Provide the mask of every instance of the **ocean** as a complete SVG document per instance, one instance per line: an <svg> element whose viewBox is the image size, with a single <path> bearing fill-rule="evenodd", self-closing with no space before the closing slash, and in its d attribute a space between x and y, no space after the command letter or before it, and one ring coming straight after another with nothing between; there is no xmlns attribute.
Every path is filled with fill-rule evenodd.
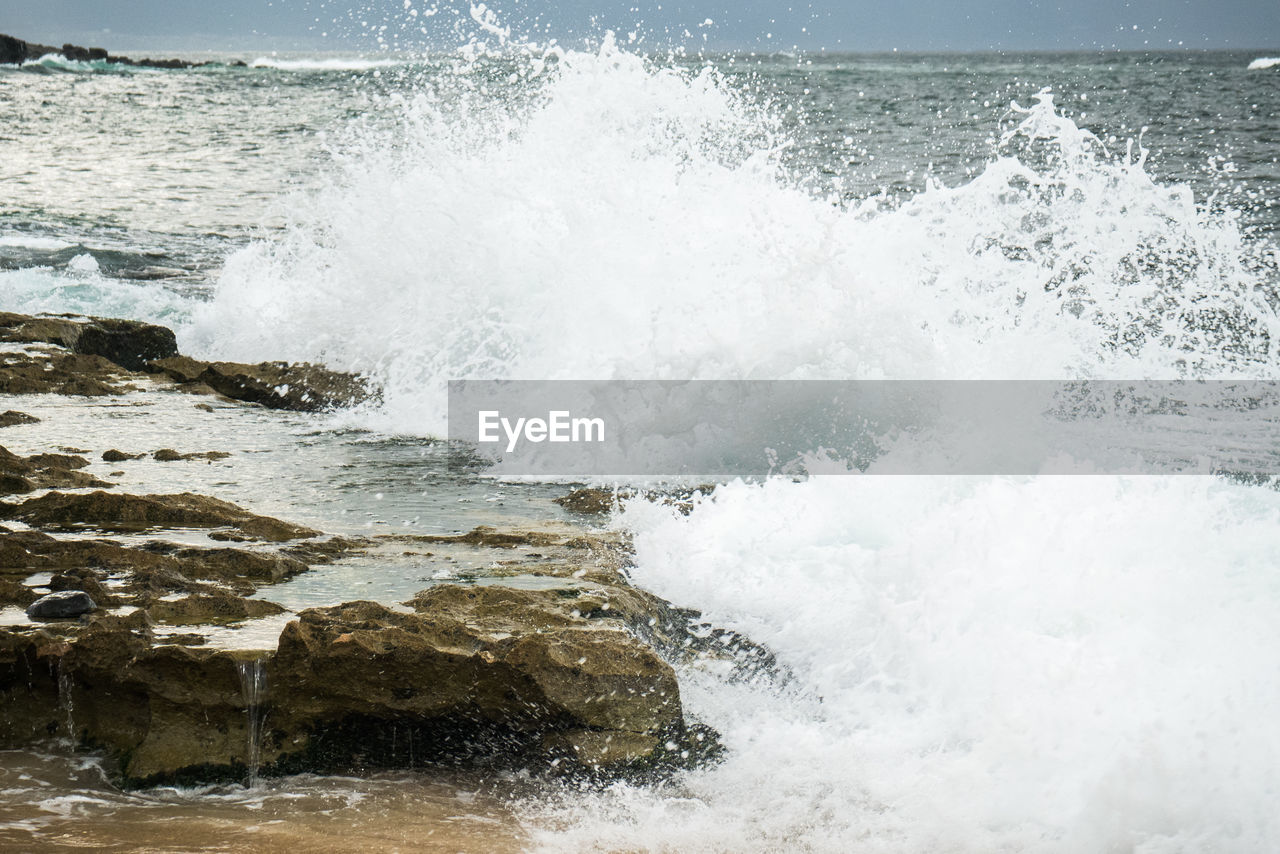
<svg viewBox="0 0 1280 854"><path fill-rule="evenodd" d="M260 453L267 476L191 487L330 531L457 529L501 518L554 518L561 484L454 476L439 458L449 379L1280 379L1280 63L1275 52L1004 54L644 54L609 35L589 50L503 43L431 55L213 55L229 64L165 72L50 59L0 70L0 310L126 317L171 325L184 352L202 358L311 361L374 378L380 402L329 415L264 413L188 424L190 406L139 410L140 429L205 431L203 442ZM1261 852L1280 848L1280 735L1280 491L1210 476L877 477L872 474L725 482L687 514L637 501L609 522L635 537L634 583L770 648L779 670L748 681L706 662L678 668L687 713L722 733L725 758L662 783L582 787L527 778L292 777L244 787L116 792L88 756L0 753L0 844L131 851L306 850ZM387 579L359 564L290 590L285 606L411 595L423 578ZM59 402L30 401L49 447L113 429L112 417L58 416ZM160 826L196 828L164 838Z"/></svg>

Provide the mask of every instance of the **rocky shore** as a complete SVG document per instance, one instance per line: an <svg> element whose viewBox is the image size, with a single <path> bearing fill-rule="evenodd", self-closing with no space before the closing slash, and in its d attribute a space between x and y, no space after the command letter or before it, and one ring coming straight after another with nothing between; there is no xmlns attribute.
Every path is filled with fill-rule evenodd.
<svg viewBox="0 0 1280 854"><path fill-rule="evenodd" d="M68 43L57 47L25 41L9 35L0 34L0 64L20 64L27 61L35 61L47 55L61 55L69 60L84 62L100 61L127 66L167 69L181 69L213 64L174 59L156 59L146 58L137 60L124 56L109 54L106 49L98 47L84 47ZM244 62L236 62L232 65L245 66Z"/></svg>
<svg viewBox="0 0 1280 854"><path fill-rule="evenodd" d="M27 748L53 741L103 753L108 770L124 785L242 779L261 774L474 765L593 775L656 774L712 759L719 749L716 733L685 719L673 662L690 655L717 655L748 668L768 658L739 637L708 632L697 617L628 584L629 543L619 534L563 523L510 527L479 526L458 535L334 536L200 493L129 494L85 470L93 457L126 465L137 456L106 447L25 456L0 450L0 749ZM0 394L58 394L73 400L125 394L143 387L287 410L318 410L348 405L377 393L361 379L309 365L210 363L180 355L171 330L142 323L94 318L0 314ZM359 601L291 613L269 599L272 586L326 564L380 551L430 555L437 550L475 553L493 568L480 584L439 583L396 605ZM256 622L274 628L275 642L252 647L209 643L212 629ZM219 456L158 449L149 458L202 464ZM0 417L0 444L9 425L30 425L35 419L11 408ZM602 496L577 496L566 503L600 511Z"/></svg>
<svg viewBox="0 0 1280 854"><path fill-rule="evenodd" d="M101 61L115 65L132 65L139 68L197 68L203 65L214 65L219 63L195 63L182 59L136 59L111 54L103 47L85 47L67 44L60 47L38 44L0 33L0 65L18 65L52 54L59 54L78 63L91 63ZM242 60L231 64L243 67Z"/></svg>

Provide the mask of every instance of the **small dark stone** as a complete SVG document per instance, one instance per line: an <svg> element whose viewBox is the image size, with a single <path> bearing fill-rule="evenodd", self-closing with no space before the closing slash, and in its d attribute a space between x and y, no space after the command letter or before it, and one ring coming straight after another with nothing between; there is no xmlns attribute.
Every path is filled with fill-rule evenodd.
<svg viewBox="0 0 1280 854"><path fill-rule="evenodd" d="M102 460L108 462L119 462L138 459L145 455L140 454L134 455L123 452L116 449L110 449L102 454Z"/></svg>
<svg viewBox="0 0 1280 854"><path fill-rule="evenodd" d="M87 593L77 590L64 590L47 595L33 602L26 610L28 617L35 619L63 619L77 617L96 609L97 605Z"/></svg>

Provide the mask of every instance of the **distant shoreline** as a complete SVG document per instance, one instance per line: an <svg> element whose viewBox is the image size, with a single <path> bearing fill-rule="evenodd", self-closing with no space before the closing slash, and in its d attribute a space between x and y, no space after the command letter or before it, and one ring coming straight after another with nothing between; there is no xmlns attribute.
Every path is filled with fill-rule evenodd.
<svg viewBox="0 0 1280 854"><path fill-rule="evenodd" d="M51 54L60 55L69 60L87 62L98 61L128 66L167 69L184 69L222 63L207 62L196 62L179 59L155 59L147 58L136 60L126 56L112 55L103 47L85 47L68 43L58 47L29 42L10 35L0 34L0 64L21 64L27 61L34 61ZM242 67L247 64L242 61L237 61L229 64Z"/></svg>

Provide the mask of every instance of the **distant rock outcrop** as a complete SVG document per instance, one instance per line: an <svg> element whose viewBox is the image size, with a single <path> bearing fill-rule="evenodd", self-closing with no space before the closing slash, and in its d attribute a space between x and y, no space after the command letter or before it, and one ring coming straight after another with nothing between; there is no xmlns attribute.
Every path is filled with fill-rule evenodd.
<svg viewBox="0 0 1280 854"><path fill-rule="evenodd" d="M208 62L194 62L178 59L155 59L147 58L136 60L125 56L111 55L106 49L98 47L85 47L68 43L58 47L30 42L0 33L0 64L20 64L27 61L34 61L51 54L64 56L68 60L83 62L103 61L111 64L164 69L181 69L216 64ZM244 66L244 62L235 62L235 66Z"/></svg>

